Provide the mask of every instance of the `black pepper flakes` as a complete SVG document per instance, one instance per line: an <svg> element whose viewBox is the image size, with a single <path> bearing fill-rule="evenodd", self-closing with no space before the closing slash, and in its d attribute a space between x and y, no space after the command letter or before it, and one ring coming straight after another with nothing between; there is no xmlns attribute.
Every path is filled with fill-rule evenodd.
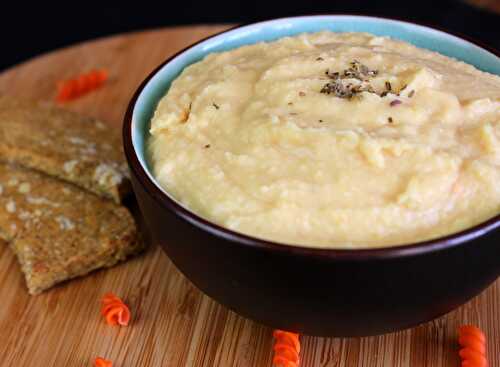
<svg viewBox="0 0 500 367"><path fill-rule="evenodd" d="M325 84L320 91L320 93L327 94L332 94L337 97L341 98L350 99L354 97L358 97L360 93L365 92L376 93L371 85L363 85L362 83L369 83L369 78L378 75L378 70L371 70L365 65L356 60L349 63L350 67L340 72L330 72L328 68L324 74L333 80ZM357 79L361 83L353 85L351 82L344 86L343 79Z"/></svg>
<svg viewBox="0 0 500 367"><path fill-rule="evenodd" d="M409 98L412 98L414 96L415 92L415 90L411 90L408 95Z"/></svg>
<svg viewBox="0 0 500 367"><path fill-rule="evenodd" d="M324 121L321 119L319 119L318 122L321 123Z"/></svg>
<svg viewBox="0 0 500 367"><path fill-rule="evenodd" d="M341 80L338 79L324 85L320 92L324 94L333 94L337 97L341 98L350 99L357 93L359 93L359 86L354 87L344 85Z"/></svg>
<svg viewBox="0 0 500 367"><path fill-rule="evenodd" d="M213 107L214 107L218 110L220 108L216 103L212 103Z"/></svg>
<svg viewBox="0 0 500 367"><path fill-rule="evenodd" d="M391 83L388 81L385 82L385 87L387 91L391 91L392 89Z"/></svg>
<svg viewBox="0 0 500 367"><path fill-rule="evenodd" d="M389 123L393 123L393 118L392 117L388 117L388 121Z"/></svg>
<svg viewBox="0 0 500 367"><path fill-rule="evenodd" d="M315 59L317 60L315 61L321 61L325 60L321 57L319 57Z"/></svg>
<svg viewBox="0 0 500 367"><path fill-rule="evenodd" d="M391 101L390 104L391 107L394 107L403 103L402 102L401 100L396 100L398 99Z"/></svg>
<svg viewBox="0 0 500 367"><path fill-rule="evenodd" d="M206 149L210 148L210 144L207 144L203 147Z"/></svg>

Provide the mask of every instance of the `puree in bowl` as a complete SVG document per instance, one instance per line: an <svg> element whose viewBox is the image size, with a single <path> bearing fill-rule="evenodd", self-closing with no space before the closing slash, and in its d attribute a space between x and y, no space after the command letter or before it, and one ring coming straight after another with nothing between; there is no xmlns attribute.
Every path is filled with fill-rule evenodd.
<svg viewBox="0 0 500 367"><path fill-rule="evenodd" d="M206 56L203 60L185 68L159 103L152 119L148 149L154 175L161 186L177 200L197 214L234 231L283 243L326 248L359 248L382 247L412 243L456 232L500 214L500 77L482 72L467 64L404 42L363 33L334 33L325 31L256 44Z"/></svg>

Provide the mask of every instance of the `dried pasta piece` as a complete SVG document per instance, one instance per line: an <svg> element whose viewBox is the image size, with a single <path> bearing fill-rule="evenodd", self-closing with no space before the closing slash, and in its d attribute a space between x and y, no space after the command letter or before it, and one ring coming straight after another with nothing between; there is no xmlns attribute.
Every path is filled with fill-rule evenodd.
<svg viewBox="0 0 500 367"><path fill-rule="evenodd" d="M101 357L96 357L94 361L94 367L113 367L113 363L109 360L107 360Z"/></svg>
<svg viewBox="0 0 500 367"><path fill-rule="evenodd" d="M458 332L459 336L458 341L462 348L459 352L459 355L462 361L461 367L488 367L488 362L486 356L486 338L483 332L477 327L470 325L460 326Z"/></svg>
<svg viewBox="0 0 500 367"><path fill-rule="evenodd" d="M107 293L102 300L101 314L104 316L106 321L108 325L115 325L128 326L130 321L131 315L130 311L127 305L118 297L112 293Z"/></svg>
<svg viewBox="0 0 500 367"><path fill-rule="evenodd" d="M57 93L56 100L61 103L65 103L78 98L88 93L101 87L105 83L108 78L108 72L105 70L99 69L101 70L92 70L89 72L81 74L73 78L59 82L57 88Z"/></svg>
<svg viewBox="0 0 500 367"><path fill-rule="evenodd" d="M276 330L272 333L275 339L274 349L273 365L277 367L298 367L300 362L300 347L299 334L285 331L281 330Z"/></svg>

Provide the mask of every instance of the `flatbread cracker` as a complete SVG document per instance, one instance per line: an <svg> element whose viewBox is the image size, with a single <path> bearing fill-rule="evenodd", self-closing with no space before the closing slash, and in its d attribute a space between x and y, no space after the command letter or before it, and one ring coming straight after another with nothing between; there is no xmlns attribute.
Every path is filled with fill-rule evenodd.
<svg viewBox="0 0 500 367"><path fill-rule="evenodd" d="M30 170L0 164L0 238L9 241L21 265L30 294L37 294L65 280L86 274L94 269L111 266L140 250L143 243L139 240L134 220L127 209L108 200L104 200L75 186Z"/></svg>
<svg viewBox="0 0 500 367"><path fill-rule="evenodd" d="M0 160L40 171L49 175L71 182L100 196L112 199L118 203L132 190L128 176L128 170L123 153L120 134L118 129L112 129L100 121L57 108L46 104L17 100L0 95Z"/></svg>

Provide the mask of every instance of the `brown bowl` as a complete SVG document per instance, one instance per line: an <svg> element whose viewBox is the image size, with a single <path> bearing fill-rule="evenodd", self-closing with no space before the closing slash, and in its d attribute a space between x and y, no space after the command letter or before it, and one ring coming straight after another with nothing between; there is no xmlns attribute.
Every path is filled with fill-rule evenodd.
<svg viewBox="0 0 500 367"><path fill-rule="evenodd" d="M500 273L500 216L459 233L429 241L387 248L354 250L322 249L292 246L258 239L229 230L204 219L180 205L157 185L148 170L143 145L135 135L138 130L136 114L143 114L142 120L147 119L159 99L168 87L168 82L155 80L158 74L184 57L184 63L192 62L197 56L186 58L190 50L231 38L240 28L208 39L187 49L168 59L147 77L132 98L124 120L123 134L125 151L132 175L132 183L141 210L154 240L161 245L178 269L202 291L212 298L243 316L272 327L318 336L364 336L385 333L407 328L433 319L450 311L466 302L496 280ZM317 17L288 18L291 22L318 21ZM387 22L392 27L396 23L411 24L378 18L352 17ZM278 20L254 25L249 27L268 27ZM166 79L171 80L179 70ZM339 16L329 16L337 21Z"/></svg>

